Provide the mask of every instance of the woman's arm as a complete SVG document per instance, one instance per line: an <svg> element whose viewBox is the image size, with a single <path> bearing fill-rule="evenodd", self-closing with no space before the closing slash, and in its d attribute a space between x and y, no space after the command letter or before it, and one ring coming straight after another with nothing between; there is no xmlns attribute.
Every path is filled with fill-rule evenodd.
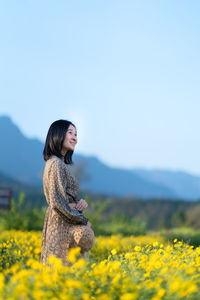
<svg viewBox="0 0 200 300"><path fill-rule="evenodd" d="M75 208L77 204L78 203L69 203L70 207Z"/></svg>
<svg viewBox="0 0 200 300"><path fill-rule="evenodd" d="M88 221L88 220L84 215L83 213L74 208L71 208L69 204L69 199L66 190L67 181L69 177L69 174L66 168L63 166L61 161L56 159L52 163L50 167L49 174L49 190L50 204L57 213L63 217L68 223L75 224L80 224L86 225Z"/></svg>

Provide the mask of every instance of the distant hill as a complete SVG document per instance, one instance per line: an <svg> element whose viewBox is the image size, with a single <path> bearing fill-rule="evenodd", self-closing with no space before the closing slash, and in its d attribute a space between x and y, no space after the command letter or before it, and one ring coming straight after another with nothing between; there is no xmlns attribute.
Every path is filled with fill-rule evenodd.
<svg viewBox="0 0 200 300"><path fill-rule="evenodd" d="M80 189L88 190L94 193L101 193L108 196L112 195L124 197L157 198L166 198L194 200L200 198L200 177L192 175L188 173L159 170L154 170L150 171L143 169L138 169L128 170L120 168L112 168L104 164L97 158L93 156L86 156L74 153L73 158L75 165L71 170L75 172L75 167L83 166L83 173L87 176L80 178ZM7 180L11 183L15 180L22 185L31 186L41 191L42 185L42 176L45 163L42 156L42 152L44 147L44 143L37 139L32 139L25 136L9 116L5 115L0 116L0 134L1 138L0 159L0 171L6 176L13 178ZM3 183L0 175L0 186Z"/></svg>
<svg viewBox="0 0 200 300"><path fill-rule="evenodd" d="M23 183L14 179L14 178L8 176L2 173L0 173L0 187L9 188L11 189L12 193L12 195L11 195L15 200L15 201L19 199L19 194L23 191L25 194L25 200L27 200L31 203L29 204L33 204L41 206L46 205L46 201L44 196L43 193L43 188L41 187L37 187Z"/></svg>
<svg viewBox="0 0 200 300"><path fill-rule="evenodd" d="M153 183L161 184L168 188L172 190L176 193L177 197L184 199L200 199L200 176L191 175L191 174L181 171L176 171L162 170L154 169L150 170L142 169L133 169L132 172L133 174L138 175L145 180L147 180Z"/></svg>
<svg viewBox="0 0 200 300"><path fill-rule="evenodd" d="M36 139L31 139L26 137L20 130L12 121L10 117L6 116L0 116L0 135L1 139L0 156L0 171L7 175L17 179L19 181L36 186L41 185L41 174L43 167L44 163L41 158L41 154L43 147L43 143Z"/></svg>
<svg viewBox="0 0 200 300"><path fill-rule="evenodd" d="M144 198L155 197L160 197L171 198L176 197L176 193L171 189L167 187L162 184L153 183L148 180L144 179L140 176L132 173L131 171L123 169L109 167L101 162L97 157L91 156L86 157L86 156L79 155L74 157L75 164L77 164L82 161L85 165L85 172L89 179L81 181L81 185L80 186L84 189L88 189L93 192L100 193L104 193L110 195L130 197L140 197Z"/></svg>

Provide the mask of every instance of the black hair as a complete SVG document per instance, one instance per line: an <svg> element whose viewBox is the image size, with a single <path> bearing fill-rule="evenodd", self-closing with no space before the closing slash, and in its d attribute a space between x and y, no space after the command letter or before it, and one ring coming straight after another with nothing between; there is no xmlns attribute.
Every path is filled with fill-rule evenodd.
<svg viewBox="0 0 200 300"><path fill-rule="evenodd" d="M62 158L63 156L61 152L66 133L70 125L73 125L76 129L76 126L71 122L67 120L65 120L59 119L61 120L54 121L50 126L47 135L43 152L43 157L46 162L52 155L58 156L56 157ZM73 165L72 156L74 151L70 150L68 150L65 155L64 158L64 162L67 164Z"/></svg>

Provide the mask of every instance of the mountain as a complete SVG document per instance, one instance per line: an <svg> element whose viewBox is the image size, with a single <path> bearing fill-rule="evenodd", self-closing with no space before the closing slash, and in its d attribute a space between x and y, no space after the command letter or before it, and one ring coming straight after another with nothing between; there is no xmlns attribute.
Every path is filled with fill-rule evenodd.
<svg viewBox="0 0 200 300"><path fill-rule="evenodd" d="M95 193L101 193L108 196L112 195L124 197L158 198L169 198L176 199L180 198L184 199L193 200L200 198L200 177L192 175L188 173L162 170L154 170L150 171L143 169L138 169L128 170L120 168L112 168L104 164L97 158L93 156L86 156L74 153L73 158L76 166L72 166L72 171L76 173L78 169L77 177L80 177L80 188ZM0 117L0 134L1 138L0 159L0 172L6 176L11 177L23 186L31 186L41 191L42 185L42 176L45 163L42 156L44 143L35 138L27 138L8 115L4 115ZM0 185L2 185L1 176L0 178ZM13 181L8 179L10 183Z"/></svg>
<svg viewBox="0 0 200 300"><path fill-rule="evenodd" d="M41 154L43 149L43 143L37 139L31 139L26 137L21 131L12 121L10 117L6 116L0 116L0 135L1 139L0 156L0 169L4 174L15 178L19 181L37 186L41 184L41 174L44 164L41 158Z"/></svg>
<svg viewBox="0 0 200 300"><path fill-rule="evenodd" d="M74 156L74 160L75 164L83 162L85 166L86 180L82 179L80 186L81 188L89 190L96 193L104 193L110 195L131 197L140 197L144 198L155 197L161 197L170 198L177 197L173 190L161 184L152 183L138 175L133 174L131 171L123 169L117 168L111 168L104 164L97 158L93 156L84 156L80 155L78 156Z"/></svg>
<svg viewBox="0 0 200 300"><path fill-rule="evenodd" d="M200 176L192 175L182 171L161 170L155 169L151 170L141 169L134 169L133 168L132 173L137 176L138 175L145 180L147 180L153 183L161 184L166 187L174 191L176 194L178 198L195 200L196 199L200 198Z"/></svg>
<svg viewBox="0 0 200 300"><path fill-rule="evenodd" d="M15 200L15 201L19 199L19 196L22 191L25 193L25 199L28 199L28 202L31 204L39 205L41 207L46 204L46 201L44 196L42 186L41 188L26 184L19 181L2 173L0 173L0 187L3 188L10 188L11 190L11 198L12 196Z"/></svg>

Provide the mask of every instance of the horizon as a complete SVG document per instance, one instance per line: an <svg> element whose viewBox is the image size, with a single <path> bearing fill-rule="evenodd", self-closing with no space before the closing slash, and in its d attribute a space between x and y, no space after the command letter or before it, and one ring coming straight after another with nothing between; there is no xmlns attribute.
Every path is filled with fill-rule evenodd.
<svg viewBox="0 0 200 300"><path fill-rule="evenodd" d="M166 172L183 173L188 174L194 176L200 176L200 174L191 172L187 170L181 169L174 169L158 167L156 168L139 166L127 167L119 166L113 165L115 166L110 165L106 162L104 162L101 158L94 154L94 155L85 153L87 154L75 151L77 150L75 148L74 154L75 154L87 157L92 157L99 160L102 164L106 164L105 165L114 169L118 169L129 170L129 171L134 170L144 170L148 172L149 171L162 171ZM0 120L2 116L11 119L11 121L20 131L23 136L28 139L35 139L44 144L44 140L43 142L40 138L34 137L29 137L24 133L22 129L15 124L12 119L9 115L0 115Z"/></svg>

